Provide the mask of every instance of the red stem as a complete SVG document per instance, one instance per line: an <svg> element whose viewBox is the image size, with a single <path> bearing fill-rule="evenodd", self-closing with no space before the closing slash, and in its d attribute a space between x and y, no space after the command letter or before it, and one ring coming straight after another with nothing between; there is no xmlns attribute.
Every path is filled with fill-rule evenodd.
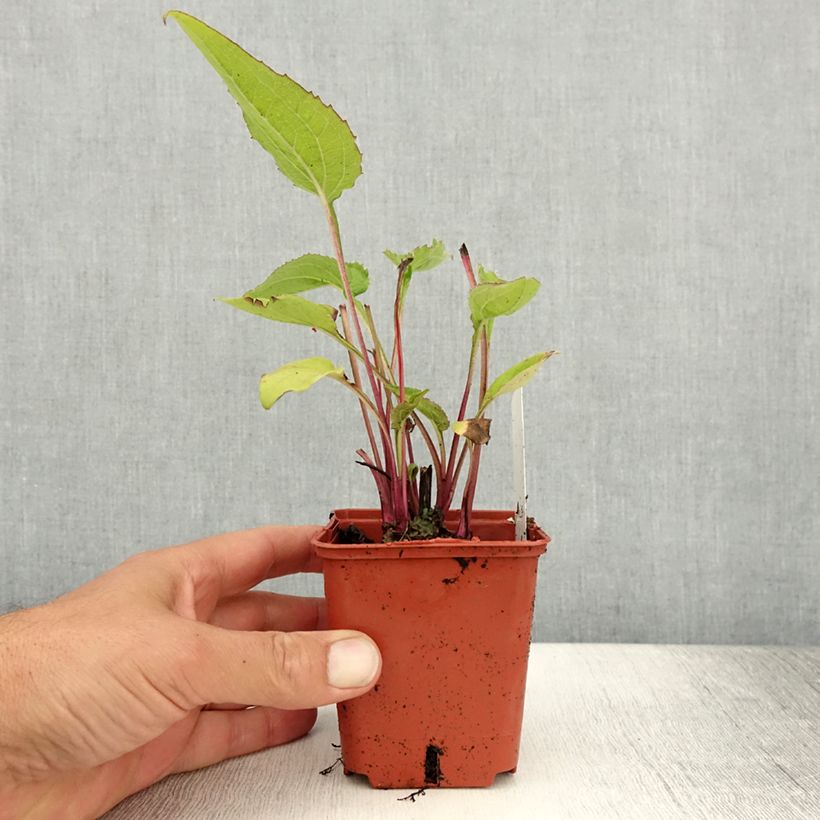
<svg viewBox="0 0 820 820"><path fill-rule="evenodd" d="M369 357L368 351L352 292L343 254L337 217L333 208L329 201L324 203L334 251L342 282L345 295L353 322L359 347L362 354L372 393L377 402L379 394L377 383ZM381 434L387 472L391 475L396 475L396 462L391 439L382 429ZM400 500L395 482L391 481L393 485L393 506L391 520L382 523L401 526L403 522L399 520L401 511ZM389 430L389 417L385 419ZM381 405L379 410L383 412Z"/></svg>
<svg viewBox="0 0 820 820"><path fill-rule="evenodd" d="M451 444L443 490L445 496L449 500L443 510L447 511L455 490L455 477L456 455L458 444L458 436L454 434ZM475 365L476 339L474 334L471 349L467 375L457 420L461 421L465 417L472 387L473 374ZM459 250L460 256L468 281L470 289L476 287L477 283L472 264L466 244L462 244ZM484 390L486 390L486 372L482 369L481 381Z"/></svg>
<svg viewBox="0 0 820 820"><path fill-rule="evenodd" d="M369 416L368 408L364 402L360 400L360 408L376 466L382 469L382 463L378 447L372 427ZM361 389L361 383L360 374L356 358L352 351L349 351L349 358L354 384ZM351 342L351 336L349 323L347 315L347 307L344 305L340 305L340 314L343 328L346 338Z"/></svg>
<svg viewBox="0 0 820 820"><path fill-rule="evenodd" d="M456 537L468 539L471 537L470 524L481 454L482 446L474 444L471 449L470 466L462 500L460 521Z"/></svg>
<svg viewBox="0 0 820 820"><path fill-rule="evenodd" d="M355 452L362 460L360 463L369 468L376 484L379 497L382 516L385 516L389 512L390 494L390 481L389 477L381 468L376 466L371 460L367 453L362 448Z"/></svg>
<svg viewBox="0 0 820 820"><path fill-rule="evenodd" d="M394 303L394 336L395 350L398 367L399 395L399 401L403 403L406 399L405 393L404 362L401 329L401 287L404 274L407 268L412 261L411 256L402 261L398 268L396 291Z"/></svg>
<svg viewBox="0 0 820 820"><path fill-rule="evenodd" d="M457 533L458 537L469 538L471 534L471 519L481 456L481 445L474 444L471 449L470 458L470 468L465 484L461 508L461 514ZM482 324L480 330L480 339L481 357L479 391L479 408L483 402L487 390L489 359L489 342L486 325ZM466 245L460 247L460 254L471 288L475 288L477 284L472 265Z"/></svg>
<svg viewBox="0 0 820 820"><path fill-rule="evenodd" d="M461 452L456 465L452 479L447 488L446 503L441 509L448 510L452 502L466 455L468 448L468 442L465 440L461 449Z"/></svg>
<svg viewBox="0 0 820 820"><path fill-rule="evenodd" d="M401 329L401 286L404 273L412 259L406 258L398 267L397 283L394 304L394 340L398 373L399 403L406 402L404 363ZM410 456L409 435L406 430L406 422L399 434L403 439L404 445L401 449L401 462L399 466L399 482L401 495L399 513L403 521L409 521L410 516L408 502L408 463L413 460Z"/></svg>
<svg viewBox="0 0 820 820"><path fill-rule="evenodd" d="M410 480L408 467L408 492L409 496L408 501L409 506L408 511L408 517L413 517L409 514L417 515L419 511L419 501L417 485L417 478ZM410 434L405 427L405 446L409 463L416 463L415 460Z"/></svg>

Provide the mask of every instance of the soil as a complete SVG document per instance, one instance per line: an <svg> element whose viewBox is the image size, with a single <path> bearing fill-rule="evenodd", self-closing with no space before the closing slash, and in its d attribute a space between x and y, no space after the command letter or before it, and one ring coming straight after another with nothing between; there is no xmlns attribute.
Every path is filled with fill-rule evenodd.
<svg viewBox="0 0 820 820"><path fill-rule="evenodd" d="M367 537L361 529L352 524L339 529L337 543L344 544L364 544L373 543L373 541Z"/></svg>
<svg viewBox="0 0 820 820"><path fill-rule="evenodd" d="M383 527L383 543L394 543L398 541L421 541L439 538L455 538L454 534L443 526L443 516L440 511L428 509L410 521L408 528L401 535L394 527ZM360 529L352 524L339 529L336 543L343 544L366 544L375 543Z"/></svg>

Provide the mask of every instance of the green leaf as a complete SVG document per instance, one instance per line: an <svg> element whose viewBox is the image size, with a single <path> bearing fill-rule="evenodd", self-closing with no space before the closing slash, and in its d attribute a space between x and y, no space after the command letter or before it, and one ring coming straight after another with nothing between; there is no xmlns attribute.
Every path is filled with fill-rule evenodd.
<svg viewBox="0 0 820 820"><path fill-rule="evenodd" d="M303 392L323 378L328 376L338 380L344 380L344 373L343 368L335 366L330 360L320 357L299 360L287 364L275 371L266 374L261 377L259 388L259 395L261 403L266 410L271 408L283 395L289 392Z"/></svg>
<svg viewBox="0 0 820 820"><path fill-rule="evenodd" d="M339 336L335 322L338 311L328 305L314 303L295 294L278 297L264 298L241 297L237 298L220 298L220 300L238 309L270 320L307 326L321 330L334 336Z"/></svg>
<svg viewBox="0 0 820 820"><path fill-rule="evenodd" d="M241 109L251 136L273 156L279 168L296 186L316 194L331 204L343 191L353 186L361 171L361 154L349 126L330 106L287 76L274 71L226 37L197 18L180 11L171 11L165 16L175 20L221 77Z"/></svg>
<svg viewBox="0 0 820 820"><path fill-rule="evenodd" d="M450 258L450 256L441 240L434 239L430 245L423 245L401 255L389 250L384 250L384 255L398 267L402 261L408 258L412 258L411 267L414 273L429 270Z"/></svg>
<svg viewBox="0 0 820 820"><path fill-rule="evenodd" d="M488 282L476 285L469 293L469 301L472 320L475 327L503 315L509 315L516 312L530 301L536 294L540 286L539 281L525 276L508 282Z"/></svg>
<svg viewBox="0 0 820 820"><path fill-rule="evenodd" d="M503 283L507 281L498 276L495 272L486 269L481 265L479 265L477 276L479 282L484 283Z"/></svg>
<svg viewBox="0 0 820 820"><path fill-rule="evenodd" d="M449 428L450 422L446 413L440 405L426 397L421 399L417 407L417 411L422 415L429 419L440 432L443 432Z"/></svg>
<svg viewBox="0 0 820 820"><path fill-rule="evenodd" d="M389 250L384 250L384 255L399 268L406 259L412 260L406 266L402 275L402 281L400 289L399 308L403 305L406 293L414 273L430 270L449 259L450 255L441 240L434 239L430 245L423 245L401 255Z"/></svg>
<svg viewBox="0 0 820 820"><path fill-rule="evenodd" d="M410 387L405 387L405 394L409 399L414 400L421 395L421 397L416 406L415 410L430 420L439 431L443 432L449 428L450 424L449 418L443 408L436 402L426 397L427 390L421 390ZM399 386L388 383L387 388L395 395L399 395Z"/></svg>
<svg viewBox="0 0 820 820"><path fill-rule="evenodd" d="M284 295L299 293L325 286L332 286L345 293L336 261L330 257L318 254L307 254L282 264L264 282L244 295L253 299L267 299ZM361 264L347 261L346 265L353 295L358 296L367 290L369 283L368 272Z"/></svg>
<svg viewBox="0 0 820 820"><path fill-rule="evenodd" d="M419 391L394 407L391 413L391 428L395 431L400 431L410 416L417 410L427 391Z"/></svg>
<svg viewBox="0 0 820 820"><path fill-rule="evenodd" d="M536 354L525 359L511 367L495 379L487 389L483 401L479 410L479 414L483 413L487 406L499 396L516 390L522 387L532 379L544 361L554 355L556 351L548 351Z"/></svg>

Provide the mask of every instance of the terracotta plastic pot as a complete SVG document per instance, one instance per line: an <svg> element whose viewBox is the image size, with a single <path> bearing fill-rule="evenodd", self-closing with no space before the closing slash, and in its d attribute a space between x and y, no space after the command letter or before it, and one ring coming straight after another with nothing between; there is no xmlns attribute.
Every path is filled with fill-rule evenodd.
<svg viewBox="0 0 820 820"><path fill-rule="evenodd" d="M330 627L363 630L376 641L383 655L383 671L377 686L365 695L337 706L345 772L365 775L373 788L474 787L491 785L497 773L514 772L517 767L538 558L545 550L550 538L535 525L530 527L527 541L515 542L509 511L484 511L473 514L474 540L438 539L430 541L360 544L337 544L340 529L353 524L376 542L381 539L379 511L348 509L336 511L327 528L313 542L322 559Z"/></svg>

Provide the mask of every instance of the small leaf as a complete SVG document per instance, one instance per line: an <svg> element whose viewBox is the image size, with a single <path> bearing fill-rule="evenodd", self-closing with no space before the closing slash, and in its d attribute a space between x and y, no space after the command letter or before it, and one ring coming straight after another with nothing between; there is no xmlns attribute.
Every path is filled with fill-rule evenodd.
<svg viewBox="0 0 820 820"><path fill-rule="evenodd" d="M430 420L439 431L443 432L450 427L450 421L444 409L436 402L426 397L427 390L421 390L410 387L405 387L405 395L411 399L423 394L416 407L416 411ZM399 386L388 383L387 388L395 395L399 395Z"/></svg>
<svg viewBox="0 0 820 820"><path fill-rule="evenodd" d="M434 239L430 245L423 245L401 255L389 250L384 251L385 256L389 259L398 267L404 259L412 258L411 266L413 272L418 272L430 270L450 258L450 256L441 240Z"/></svg>
<svg viewBox="0 0 820 820"><path fill-rule="evenodd" d="M344 373L343 369L334 365L330 360L320 357L299 360L287 364L275 371L266 374L261 377L259 388L260 401L265 409L269 409L285 394L289 392L303 392L323 378L328 376L338 380L344 380Z"/></svg>
<svg viewBox="0 0 820 820"><path fill-rule="evenodd" d="M270 320L312 327L335 336L339 335L335 322L337 314L336 309L327 305L314 303L297 295L284 295L280 297L263 298L255 299L250 297L230 298L220 298L220 300L238 309Z"/></svg>
<svg viewBox="0 0 820 820"><path fill-rule="evenodd" d="M503 283L506 281L492 271L486 269L481 265L479 265L477 276L479 282L484 283Z"/></svg>
<svg viewBox="0 0 820 820"><path fill-rule="evenodd" d="M330 257L318 254L305 254L278 267L264 282L245 294L246 297L261 299L299 293L325 286L332 286L345 293L336 261ZM369 283L368 271L360 264L355 262L347 262L346 266L353 295L358 296L367 290Z"/></svg>
<svg viewBox="0 0 820 820"><path fill-rule="evenodd" d="M434 239L430 245L420 246L404 254L398 254L389 250L384 251L385 256L399 268L405 264L402 274L402 280L400 289L399 308L403 305L407 290L414 273L433 269L451 257L442 241Z"/></svg>
<svg viewBox="0 0 820 820"><path fill-rule="evenodd" d="M440 432L443 432L449 428L450 424L449 418L443 408L435 402L424 397L418 404L417 411L422 415L429 419Z"/></svg>
<svg viewBox="0 0 820 820"><path fill-rule="evenodd" d="M490 439L490 429L491 419L483 418L479 418L469 419L453 422L452 427L453 431L458 435L466 438L474 444L480 445L484 445L488 443Z"/></svg>
<svg viewBox="0 0 820 820"><path fill-rule="evenodd" d="M516 312L530 301L534 297L540 286L539 281L525 276L508 282L495 283L489 282L476 285L469 293L469 302L473 324L477 327L486 322L503 315L509 315Z"/></svg>
<svg viewBox="0 0 820 820"><path fill-rule="evenodd" d="M395 431L400 431L411 415L417 410L427 391L419 391L414 395L401 402L394 407L391 413L391 428Z"/></svg>
<svg viewBox="0 0 820 820"><path fill-rule="evenodd" d="M165 16L175 20L221 77L241 109L251 136L273 156L279 168L296 186L318 195L329 203L338 198L344 190L352 187L361 172L361 154L349 126L330 106L287 76L274 71L226 37L197 18L180 11L171 11Z"/></svg>
<svg viewBox="0 0 820 820"><path fill-rule="evenodd" d="M554 355L556 351L548 351L532 355L511 367L495 379L487 389L479 411L481 414L491 402L501 395L512 392L522 387L532 379L543 362Z"/></svg>

